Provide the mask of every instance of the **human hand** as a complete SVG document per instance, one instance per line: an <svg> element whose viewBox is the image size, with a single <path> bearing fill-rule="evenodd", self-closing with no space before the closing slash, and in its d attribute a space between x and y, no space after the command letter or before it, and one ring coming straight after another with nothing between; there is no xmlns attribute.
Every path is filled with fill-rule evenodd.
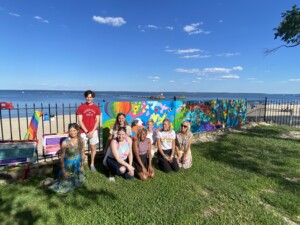
<svg viewBox="0 0 300 225"><path fill-rule="evenodd" d="M172 163L174 158L174 156L170 156L168 160L171 164Z"/></svg>
<svg viewBox="0 0 300 225"><path fill-rule="evenodd" d="M81 165L80 170L82 172L84 172L84 165Z"/></svg>
<svg viewBox="0 0 300 225"><path fill-rule="evenodd" d="M146 168L144 167L143 166L142 171L143 173L148 176L148 172Z"/></svg>
<svg viewBox="0 0 300 225"><path fill-rule="evenodd" d="M94 131L90 131L92 132L88 132L87 136L90 140L93 136Z"/></svg>
<svg viewBox="0 0 300 225"><path fill-rule="evenodd" d="M148 170L148 174L154 173L153 172L153 167L151 166L149 166Z"/></svg>
<svg viewBox="0 0 300 225"><path fill-rule="evenodd" d="M132 166L130 165L127 167L128 171L133 171L134 173L135 168Z"/></svg>
<svg viewBox="0 0 300 225"><path fill-rule="evenodd" d="M134 176L134 170L130 171L127 173L131 176Z"/></svg>

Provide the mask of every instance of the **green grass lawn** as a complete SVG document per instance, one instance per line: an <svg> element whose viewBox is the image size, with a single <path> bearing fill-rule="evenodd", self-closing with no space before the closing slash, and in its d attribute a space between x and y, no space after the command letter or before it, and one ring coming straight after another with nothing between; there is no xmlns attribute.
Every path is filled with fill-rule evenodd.
<svg viewBox="0 0 300 225"><path fill-rule="evenodd" d="M114 183L109 182L104 169L99 161L96 173L87 172L88 177L84 186L66 195L58 195L38 186L39 182L44 178L38 178L22 184L0 185L0 224L265 224L300 224L300 141L292 138L283 138L282 135L292 131L300 131L292 128L275 126L261 126L239 133L225 135L216 142L203 143L192 146L193 162L192 168L175 173L165 174L156 170L156 178L143 182L136 179L128 181L118 177Z"/></svg>

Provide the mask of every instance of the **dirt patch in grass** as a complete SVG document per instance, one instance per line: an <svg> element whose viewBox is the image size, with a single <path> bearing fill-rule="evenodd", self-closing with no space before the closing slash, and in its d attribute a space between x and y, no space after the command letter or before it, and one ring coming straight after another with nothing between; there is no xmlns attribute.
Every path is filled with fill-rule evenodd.
<svg viewBox="0 0 300 225"><path fill-rule="evenodd" d="M290 131L288 132L287 132L281 135L282 138L289 138L296 139L300 139L300 132L298 131Z"/></svg>
<svg viewBox="0 0 300 225"><path fill-rule="evenodd" d="M217 210L213 208L207 208L209 209L205 209L203 212L203 216L207 218L211 216L217 212Z"/></svg>

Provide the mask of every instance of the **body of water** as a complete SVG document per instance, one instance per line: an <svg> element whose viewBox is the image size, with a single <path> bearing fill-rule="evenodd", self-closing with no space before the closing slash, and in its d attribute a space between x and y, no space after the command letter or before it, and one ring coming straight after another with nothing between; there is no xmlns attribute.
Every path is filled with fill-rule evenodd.
<svg viewBox="0 0 300 225"><path fill-rule="evenodd" d="M149 100L150 96L164 95L166 100L173 100L175 96L185 96L184 100L199 100L222 99L246 99L251 102L263 102L266 96L268 99L285 100L300 100L300 95L292 94L274 94L252 93L225 93L203 92L130 92L107 92L96 92L95 103L100 103L104 101L110 102L111 101L140 101ZM66 105L71 105L80 104L85 101L84 95L84 91L60 91L38 90L0 90L0 102L11 102L15 106L24 107L26 103L30 108L34 104L39 107L42 103L45 106L58 104L59 105L65 104Z"/></svg>

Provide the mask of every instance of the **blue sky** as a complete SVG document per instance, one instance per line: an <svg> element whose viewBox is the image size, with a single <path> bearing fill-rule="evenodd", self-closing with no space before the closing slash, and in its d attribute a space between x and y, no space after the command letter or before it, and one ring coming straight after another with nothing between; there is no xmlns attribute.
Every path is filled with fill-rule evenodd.
<svg viewBox="0 0 300 225"><path fill-rule="evenodd" d="M273 28L278 26L281 20L281 13L292 8L295 3L300 7L299 1L283 0L126 0L17 0L0 0L0 89L37 89L60 90L81 90L92 89L98 91L160 91L217 92L268 93L300 93L300 48L283 48L266 57L263 52L268 48L274 48L284 43L279 40L274 40Z"/></svg>

